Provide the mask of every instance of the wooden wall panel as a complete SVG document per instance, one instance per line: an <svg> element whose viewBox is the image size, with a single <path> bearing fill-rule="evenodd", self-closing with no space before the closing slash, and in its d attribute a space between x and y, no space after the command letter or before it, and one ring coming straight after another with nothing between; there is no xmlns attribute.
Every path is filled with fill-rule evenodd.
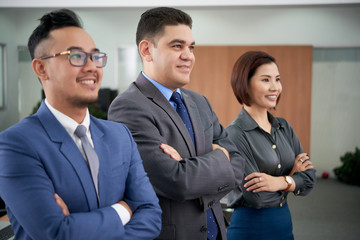
<svg viewBox="0 0 360 240"><path fill-rule="evenodd" d="M310 46L196 46L195 50L196 62L191 77L191 82L186 87L202 94L208 98L222 125L225 127L237 116L240 111L242 106L238 103L233 93L230 83L230 76L234 64L240 55L250 50L259 50L267 52L275 58L279 67L283 89L279 105L273 114L276 116L284 117L293 127L300 140L305 151L310 153L310 124L311 102L312 53L313 48Z"/></svg>

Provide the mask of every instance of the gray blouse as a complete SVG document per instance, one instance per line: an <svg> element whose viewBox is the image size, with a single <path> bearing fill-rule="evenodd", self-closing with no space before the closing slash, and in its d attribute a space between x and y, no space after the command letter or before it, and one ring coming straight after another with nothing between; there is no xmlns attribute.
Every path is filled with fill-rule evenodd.
<svg viewBox="0 0 360 240"><path fill-rule="evenodd" d="M296 155L304 152L298 138L290 125L285 119L273 117L268 111L268 119L272 125L271 134L263 130L243 108L238 116L226 129L230 138L237 147L241 154L246 160L244 177L254 172L259 172L268 174L274 176L281 176L288 175L292 170ZM243 180L242 184L228 195L228 206L233 208L243 206L243 207L264 208L283 206L286 202L288 193L283 191L271 192L266 191L255 193L246 191L244 187L245 181ZM314 186L316 181L315 170L310 169L303 172L295 172L292 176L296 184L295 195L307 195Z"/></svg>

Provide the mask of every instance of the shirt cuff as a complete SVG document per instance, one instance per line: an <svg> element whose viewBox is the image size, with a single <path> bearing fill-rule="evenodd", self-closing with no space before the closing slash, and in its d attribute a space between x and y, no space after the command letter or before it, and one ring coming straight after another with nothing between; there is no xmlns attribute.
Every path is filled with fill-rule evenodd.
<svg viewBox="0 0 360 240"><path fill-rule="evenodd" d="M126 208L120 204L118 203L114 204L110 207L114 208L121 220L123 224L124 227L130 220L130 214Z"/></svg>

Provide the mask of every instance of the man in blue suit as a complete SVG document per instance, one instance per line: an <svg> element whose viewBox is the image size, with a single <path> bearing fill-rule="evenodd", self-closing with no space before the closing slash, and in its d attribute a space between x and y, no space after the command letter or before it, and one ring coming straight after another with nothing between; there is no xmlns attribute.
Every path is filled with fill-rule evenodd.
<svg viewBox="0 0 360 240"><path fill-rule="evenodd" d="M7 206L8 215L17 239L154 239L159 235L161 223L161 211L154 191L145 172L135 143L128 129L122 124L97 119L89 114L87 106L97 100L103 73L102 68L106 65L107 55L98 50L89 34L84 31L75 13L69 10L63 9L45 15L40 19L41 23L30 36L28 46L33 59L32 66L43 87L46 97L36 114L23 120L0 134L0 194ZM95 155L88 156L89 148L81 147L84 142L90 143L95 149L98 167L94 170L92 163ZM75 131L82 124L86 129L86 141L76 136Z"/></svg>

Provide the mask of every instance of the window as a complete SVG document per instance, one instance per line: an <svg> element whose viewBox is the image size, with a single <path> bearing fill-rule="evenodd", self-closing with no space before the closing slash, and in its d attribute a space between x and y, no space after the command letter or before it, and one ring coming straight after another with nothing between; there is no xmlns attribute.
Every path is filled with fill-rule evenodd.
<svg viewBox="0 0 360 240"><path fill-rule="evenodd" d="M119 93L120 93L126 90L130 83L131 83L137 79L138 75L142 69L142 66L141 59L138 53L137 48L136 46L123 46L118 48L117 55L116 75L117 82L118 88Z"/></svg>
<svg viewBox="0 0 360 240"><path fill-rule="evenodd" d="M6 84L6 51L5 44L1 44L0 42L0 109L4 109L6 104L6 98L5 94Z"/></svg>

